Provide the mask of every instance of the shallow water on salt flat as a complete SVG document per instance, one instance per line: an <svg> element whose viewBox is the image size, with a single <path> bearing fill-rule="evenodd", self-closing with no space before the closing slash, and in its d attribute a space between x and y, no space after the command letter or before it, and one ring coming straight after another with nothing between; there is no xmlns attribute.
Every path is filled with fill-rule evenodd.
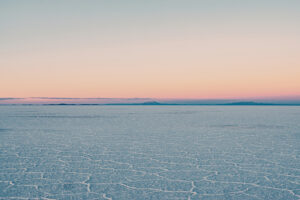
<svg viewBox="0 0 300 200"><path fill-rule="evenodd" d="M300 199L300 107L294 106L128 106L0 106L0 199L16 198L87 199L241 199Z"/></svg>

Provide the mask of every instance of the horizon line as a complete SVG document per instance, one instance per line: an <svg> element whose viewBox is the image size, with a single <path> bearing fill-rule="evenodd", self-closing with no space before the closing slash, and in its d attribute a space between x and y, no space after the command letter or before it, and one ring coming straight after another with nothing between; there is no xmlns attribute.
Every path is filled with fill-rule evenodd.
<svg viewBox="0 0 300 200"><path fill-rule="evenodd" d="M300 95L290 95L288 96L271 96L241 97L230 97L226 98L226 97L219 98L207 97L174 97L58 97L60 96L52 97L42 96L18 97L0 97L0 100L11 100L16 99L14 100L21 99L46 99L50 100L53 99L62 100L83 99L137 99L141 100L145 99L160 99L181 100L240 100L255 99L259 100L260 99L265 100L263 99L282 100L300 100Z"/></svg>

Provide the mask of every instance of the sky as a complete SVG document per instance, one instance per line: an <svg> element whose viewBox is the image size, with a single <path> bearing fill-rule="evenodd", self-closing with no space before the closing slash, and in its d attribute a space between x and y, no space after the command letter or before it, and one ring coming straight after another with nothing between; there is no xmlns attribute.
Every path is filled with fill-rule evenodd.
<svg viewBox="0 0 300 200"><path fill-rule="evenodd" d="M234 0L153 0L149 1L135 0L84 1L70 0L41 0L31 1L1 0L0 5L0 98L40 97L93 98L99 97L112 98L184 98L188 99L265 98L300 98L300 0Z"/></svg>

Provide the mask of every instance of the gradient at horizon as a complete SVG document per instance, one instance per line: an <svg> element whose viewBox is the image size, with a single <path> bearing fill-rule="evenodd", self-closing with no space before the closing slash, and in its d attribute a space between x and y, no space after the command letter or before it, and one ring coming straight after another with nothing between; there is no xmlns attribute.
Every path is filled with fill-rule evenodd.
<svg viewBox="0 0 300 200"><path fill-rule="evenodd" d="M0 1L0 97L27 97L34 96L57 97L112 97L121 98L138 97L161 98L239 98L300 96L300 2L295 0L281 1L182 1L89 1Z"/></svg>

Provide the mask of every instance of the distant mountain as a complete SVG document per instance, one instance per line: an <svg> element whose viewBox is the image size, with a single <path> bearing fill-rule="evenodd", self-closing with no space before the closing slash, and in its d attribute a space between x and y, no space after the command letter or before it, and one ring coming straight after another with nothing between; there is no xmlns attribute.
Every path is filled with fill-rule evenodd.
<svg viewBox="0 0 300 200"><path fill-rule="evenodd" d="M160 105L162 104L156 101L148 101L150 102L145 102L141 104L143 105Z"/></svg>
<svg viewBox="0 0 300 200"><path fill-rule="evenodd" d="M268 103L264 103L249 101L244 101L244 102L242 101L240 102L234 102L222 104L218 104L221 105L275 105L277 104Z"/></svg>
<svg viewBox="0 0 300 200"><path fill-rule="evenodd" d="M166 104L160 103L156 101L147 101L149 102L135 103L118 103L104 104L105 105L168 105Z"/></svg>
<svg viewBox="0 0 300 200"><path fill-rule="evenodd" d="M195 105L196 106L219 106L272 106L300 106L300 100L295 99L291 100L257 99L219 99L169 99L147 98L63 98L59 97L55 98L49 97L42 97L20 98L0 98L0 105L61 105L59 106L72 105L74 106L79 105L135 105L163 105L168 106L174 105L191 106Z"/></svg>

